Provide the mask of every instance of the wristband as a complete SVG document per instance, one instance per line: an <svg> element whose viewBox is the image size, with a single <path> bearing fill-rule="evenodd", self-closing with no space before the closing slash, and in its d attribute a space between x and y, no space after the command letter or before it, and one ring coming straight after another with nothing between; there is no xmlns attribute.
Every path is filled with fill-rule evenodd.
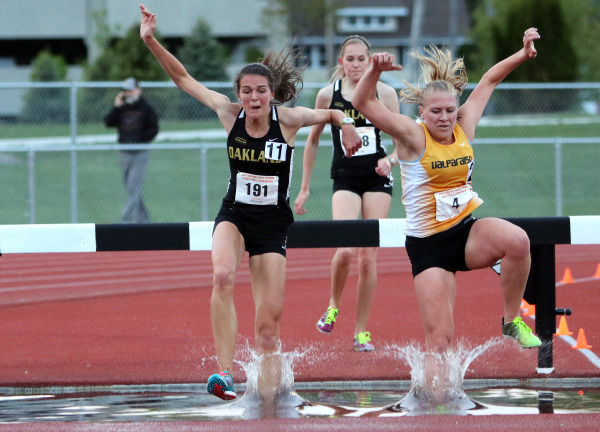
<svg viewBox="0 0 600 432"><path fill-rule="evenodd" d="M388 157L389 160L392 166L394 166L398 164L398 161L394 158L390 156L391 157Z"/></svg>
<svg viewBox="0 0 600 432"><path fill-rule="evenodd" d="M341 127L345 125L350 124L354 125L355 123L353 119L349 117L346 117L340 122L339 127Z"/></svg>

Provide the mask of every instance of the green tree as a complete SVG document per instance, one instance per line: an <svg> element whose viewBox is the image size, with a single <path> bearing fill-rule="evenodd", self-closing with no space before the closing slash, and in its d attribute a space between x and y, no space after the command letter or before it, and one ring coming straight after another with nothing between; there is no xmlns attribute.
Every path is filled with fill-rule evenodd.
<svg viewBox="0 0 600 432"><path fill-rule="evenodd" d="M598 42L600 39L600 0L562 0L563 8L567 22L570 23L573 40L578 42L573 45L578 67L577 76L578 81L600 81L600 45Z"/></svg>
<svg viewBox="0 0 600 432"><path fill-rule="evenodd" d="M23 120L28 122L43 123L53 122L66 123L69 119L69 88L32 88L25 93L24 100L24 107L21 115ZM42 51L34 58L32 72L29 79L34 82L48 82L65 81L67 74L67 66L65 60L60 56L54 55L48 51Z"/></svg>
<svg viewBox="0 0 600 432"><path fill-rule="evenodd" d="M561 0L485 0L475 9L472 34L475 45L472 54L463 49L470 81L476 82L489 67L500 60L509 56L522 47L523 31L530 27L537 27L542 38L534 42L539 55L533 60L528 61L521 65L506 78L504 82L570 82L577 79L577 58L573 49L571 27L566 18ZM564 110L576 103L578 95L574 92L568 93L551 93L529 90L517 90L508 92L498 92L489 109L499 114L520 112L524 113L558 111Z"/></svg>
<svg viewBox="0 0 600 432"><path fill-rule="evenodd" d="M178 53L181 61L192 76L200 81L219 81L227 79L226 66L225 49L212 35L210 26L204 20L199 19L189 36L184 39L184 44Z"/></svg>
<svg viewBox="0 0 600 432"><path fill-rule="evenodd" d="M100 54L93 64L85 68L85 76L90 81L121 81L130 76L136 77L140 81L164 81L170 79L152 54L144 44L139 35L139 22L129 28L123 38L111 40L107 38L105 33L110 31L107 26L98 26L101 30L102 36L96 38L103 48ZM95 88L81 90L79 109L79 118L83 121L96 121L102 116L98 111L99 106L109 107L113 105L115 89ZM162 89L150 89L145 92L145 97L153 103L158 114L162 116L169 105L164 103L167 98L166 92ZM157 33L157 39L161 40L161 36Z"/></svg>
<svg viewBox="0 0 600 432"><path fill-rule="evenodd" d="M199 19L188 37L184 38L184 43L178 52L179 58L186 68L190 75L201 82L212 81L222 81L227 79L225 48L213 37L210 26L204 20ZM201 118L213 118L214 114L210 109L200 104L185 93L180 92L177 103L177 116L182 119Z"/></svg>
<svg viewBox="0 0 600 432"><path fill-rule="evenodd" d="M567 21L561 0L510 0L485 0L480 2L473 12L473 27L470 35L475 45L462 50L469 73L470 81L476 81L493 64L518 50L522 43L523 31L530 27L537 27L543 37L534 43L540 55L533 61L525 63L507 77L506 82L562 82L575 80L577 76L577 59L574 53L571 29Z"/></svg>
<svg viewBox="0 0 600 432"><path fill-rule="evenodd" d="M167 75L151 53L144 44L139 35L139 22L129 28L124 37L109 42L95 62L86 71L87 79L94 81L100 80L119 81L131 76L135 76L139 81L160 81L168 79ZM156 39L161 39L159 34Z"/></svg>

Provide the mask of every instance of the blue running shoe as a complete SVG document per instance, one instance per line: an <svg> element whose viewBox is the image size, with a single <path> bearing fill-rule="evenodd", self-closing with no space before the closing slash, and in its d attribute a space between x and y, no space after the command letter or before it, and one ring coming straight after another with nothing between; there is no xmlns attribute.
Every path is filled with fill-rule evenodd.
<svg viewBox="0 0 600 432"><path fill-rule="evenodd" d="M237 396L233 388L233 378L231 374L227 371L223 371L216 374L211 375L208 380L207 389L208 393L216 396L224 400L231 400L236 398Z"/></svg>

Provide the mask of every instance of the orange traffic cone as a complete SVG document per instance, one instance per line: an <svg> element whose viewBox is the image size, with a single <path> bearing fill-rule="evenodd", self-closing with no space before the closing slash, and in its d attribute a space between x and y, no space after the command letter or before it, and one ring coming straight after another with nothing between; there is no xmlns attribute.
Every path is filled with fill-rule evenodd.
<svg viewBox="0 0 600 432"><path fill-rule="evenodd" d="M563 277L559 283L564 284L569 284L574 283L574 282L571 271L569 268L566 268L564 272L564 273Z"/></svg>
<svg viewBox="0 0 600 432"><path fill-rule="evenodd" d="M523 313L522 315L525 316L534 316L535 314L535 305L532 305L528 304L526 309Z"/></svg>
<svg viewBox="0 0 600 432"><path fill-rule="evenodd" d="M597 266L595 274L592 276L595 278L600 278L600 262Z"/></svg>
<svg viewBox="0 0 600 432"><path fill-rule="evenodd" d="M520 309L524 310L525 311L530 306L528 302L524 299L523 298L520 305Z"/></svg>
<svg viewBox="0 0 600 432"><path fill-rule="evenodd" d="M559 322L559 326L556 333L554 335L562 336L565 335L569 335L569 336L573 334L569 329L567 324L566 317L562 315Z"/></svg>
<svg viewBox="0 0 600 432"><path fill-rule="evenodd" d="M583 328L580 328L578 332L577 340L575 345L571 347L574 349L590 349L593 347L587 343L587 340Z"/></svg>

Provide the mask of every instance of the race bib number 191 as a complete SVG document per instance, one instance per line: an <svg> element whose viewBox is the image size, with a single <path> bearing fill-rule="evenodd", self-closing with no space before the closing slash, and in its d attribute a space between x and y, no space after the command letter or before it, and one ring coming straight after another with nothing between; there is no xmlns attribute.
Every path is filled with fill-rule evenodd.
<svg viewBox="0 0 600 432"><path fill-rule="evenodd" d="M236 178L236 188L235 201L243 203L257 205L276 205L278 196L278 176L268 176L251 174L242 172L238 172Z"/></svg>

